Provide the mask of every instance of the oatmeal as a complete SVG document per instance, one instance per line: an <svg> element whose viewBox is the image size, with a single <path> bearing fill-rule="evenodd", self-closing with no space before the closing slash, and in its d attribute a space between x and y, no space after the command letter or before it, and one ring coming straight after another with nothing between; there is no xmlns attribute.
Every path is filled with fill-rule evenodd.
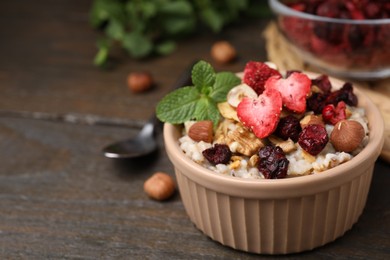
<svg viewBox="0 0 390 260"><path fill-rule="evenodd" d="M345 83L339 90L333 90L331 83L326 75L311 79L304 73L293 71L283 74L265 63L257 62L249 62L245 68L241 83L231 89L227 95L227 101L217 104L222 118L215 127L209 142L195 140L188 135L193 125L193 121L187 121L183 130L183 135L179 140L180 147L187 156L197 163L215 172L237 177L254 179L265 178L280 178L300 176L322 172L351 160L367 144L369 131L364 109L357 106L358 102L357 97L353 92L353 86L349 83ZM356 143L351 150L335 144L338 138L346 139L348 143ZM198 136L203 134L199 128L191 130ZM348 133L358 127L361 128L359 134Z"/></svg>

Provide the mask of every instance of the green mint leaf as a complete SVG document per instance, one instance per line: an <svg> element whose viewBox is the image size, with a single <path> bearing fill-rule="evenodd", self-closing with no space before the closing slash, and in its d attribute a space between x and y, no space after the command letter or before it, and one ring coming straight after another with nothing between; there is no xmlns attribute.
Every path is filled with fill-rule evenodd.
<svg viewBox="0 0 390 260"><path fill-rule="evenodd" d="M158 54L165 55L172 53L175 50L176 46L175 42L173 41L165 41L160 43L155 46L155 49Z"/></svg>
<svg viewBox="0 0 390 260"><path fill-rule="evenodd" d="M226 97L228 93L231 89L241 83L241 79L234 74L235 73L227 72L221 72L216 74L216 78L215 83L212 90L210 94L210 97L216 102L221 102L226 101Z"/></svg>
<svg viewBox="0 0 390 260"><path fill-rule="evenodd" d="M211 120L213 123L214 127L217 127L218 124L220 119L220 113L215 102L211 99L207 97L203 96L198 100L195 111L194 116L197 121L207 120Z"/></svg>
<svg viewBox="0 0 390 260"><path fill-rule="evenodd" d="M193 7L190 2L186 1L170 1L172 2L167 2L160 6L160 12L170 15L176 15L189 16L193 14Z"/></svg>
<svg viewBox="0 0 390 260"><path fill-rule="evenodd" d="M117 40L122 40L123 37L125 33L125 30L121 22L118 21L114 19L112 19L109 23L105 30L107 35L111 38Z"/></svg>
<svg viewBox="0 0 390 260"><path fill-rule="evenodd" d="M182 16L172 16L164 19L161 23L164 29L164 32L170 35L177 35L182 34L189 33L195 29L196 28L194 19L190 19L190 17Z"/></svg>
<svg viewBox="0 0 390 260"><path fill-rule="evenodd" d="M208 63L204 61L199 61L199 62L195 64L192 70L192 81L195 86L199 91L200 93L205 87L209 87L214 85L215 80L215 72L212 66Z"/></svg>
<svg viewBox="0 0 390 260"><path fill-rule="evenodd" d="M202 11L200 15L201 15L202 21L211 28L212 31L216 33L221 31L224 25L224 20L221 14L216 11L216 10L210 8Z"/></svg>
<svg viewBox="0 0 390 260"><path fill-rule="evenodd" d="M134 57L136 58L140 58L144 57L148 55L152 52L153 48L153 45L151 41L146 37L140 33L138 32L132 32L124 35L122 44L125 49Z"/></svg>
<svg viewBox="0 0 390 260"><path fill-rule="evenodd" d="M168 122L174 124L180 124L190 120L194 119L194 117L198 101L199 101L200 95L199 91L194 87L183 87L172 92L167 95L159 102L157 106L156 111L157 118L163 122Z"/></svg>
<svg viewBox="0 0 390 260"><path fill-rule="evenodd" d="M108 59L110 46L110 42L107 40L103 38L97 41L98 52L96 54L94 59L94 63L96 66L103 67L105 66Z"/></svg>
<svg viewBox="0 0 390 260"><path fill-rule="evenodd" d="M181 88L169 94L162 99L157 106L156 110L157 116L162 122L168 122L174 124L180 124L190 120L194 120L198 121L205 120L212 120L214 127L217 127L221 117L217 104L218 103L226 100L226 96L229 90L240 83L241 81L234 73L226 72L215 73L210 64L204 61L200 61L192 68L192 80L195 86Z"/></svg>

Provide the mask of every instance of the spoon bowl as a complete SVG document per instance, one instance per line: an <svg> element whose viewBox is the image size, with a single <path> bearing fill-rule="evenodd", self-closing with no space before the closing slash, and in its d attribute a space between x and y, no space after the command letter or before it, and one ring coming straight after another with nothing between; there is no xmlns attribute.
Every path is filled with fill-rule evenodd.
<svg viewBox="0 0 390 260"><path fill-rule="evenodd" d="M144 156L151 153L157 149L157 144L154 133L155 131L155 124L150 120L145 125L140 132L135 138L117 142L109 145L103 148L103 153L105 157L112 158L118 158L116 159L125 158L132 158L137 157Z"/></svg>
<svg viewBox="0 0 390 260"><path fill-rule="evenodd" d="M153 115L143 127L139 134L133 138L127 140L116 142L107 146L102 149L103 155L108 158L118 159L125 158L135 158L147 155L155 151L158 147L156 139L156 131L161 124L154 113ZM176 89L181 87L190 85L192 83L191 78L191 73L193 65L198 61L195 61L189 66L185 69L176 82L173 87Z"/></svg>

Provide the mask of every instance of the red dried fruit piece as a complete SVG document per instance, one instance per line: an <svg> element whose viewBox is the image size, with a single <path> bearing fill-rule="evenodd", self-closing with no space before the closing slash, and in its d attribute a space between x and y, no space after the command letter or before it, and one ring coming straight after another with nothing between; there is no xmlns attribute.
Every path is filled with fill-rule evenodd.
<svg viewBox="0 0 390 260"><path fill-rule="evenodd" d="M289 138L295 142L299 141L298 140L299 135L302 129L300 123L299 119L292 115L287 116L280 119L276 129L275 132L276 135L284 140L286 140Z"/></svg>
<svg viewBox="0 0 390 260"><path fill-rule="evenodd" d="M368 19L380 19L381 10L379 5L376 3L367 3L366 9L364 10L365 14Z"/></svg>
<svg viewBox="0 0 390 260"><path fill-rule="evenodd" d="M324 148L328 142L329 138L327 133L325 127L319 124L310 124L303 128L299 136L298 142L302 149L314 156L318 155Z"/></svg>
<svg viewBox="0 0 390 260"><path fill-rule="evenodd" d="M312 94L306 101L307 107L307 111L312 111L316 114L321 114L323 109L326 104L327 94L319 93L312 93Z"/></svg>
<svg viewBox="0 0 390 260"><path fill-rule="evenodd" d="M238 117L243 124L244 125L252 130L255 135L259 138L264 138L270 135L275 129L277 125L282 108L282 99L281 95L277 90L271 89L266 89L259 97L255 99L246 97L241 101L237 107L237 113Z"/></svg>
<svg viewBox="0 0 390 260"><path fill-rule="evenodd" d="M216 144L212 147L207 149L202 152L203 156L211 163L215 165L220 164L227 164L230 160L232 154L229 148L226 144Z"/></svg>
<svg viewBox="0 0 390 260"><path fill-rule="evenodd" d="M329 79L328 75L323 74L314 79L312 79L312 85L314 85L321 89L322 92L325 93L329 93L331 91L332 87L332 85Z"/></svg>
<svg viewBox="0 0 390 260"><path fill-rule="evenodd" d="M311 87L311 81L309 77L304 74L295 72L290 75L287 79L284 79L279 76L274 76L268 79L265 84L265 89L273 89L279 91L282 97L283 105L288 109L292 111L297 113L301 113L305 112L306 108L306 99L310 91Z"/></svg>
<svg viewBox="0 0 390 260"><path fill-rule="evenodd" d="M322 113L323 120L328 123L330 123L334 125L338 122L342 120L346 119L346 104L342 101L340 101L337 105L337 106L332 105L334 104L329 104L324 107Z"/></svg>
<svg viewBox="0 0 390 260"><path fill-rule="evenodd" d="M317 15L325 17L336 18L340 16L340 12L339 3L336 1L325 1L319 5L317 9Z"/></svg>
<svg viewBox="0 0 390 260"><path fill-rule="evenodd" d="M330 104L337 105L340 101L344 101L347 105L353 106L357 106L358 102L358 98L357 97L353 92L353 87L351 83L347 82L346 82L341 89L340 89L329 94L325 102L326 104Z"/></svg>
<svg viewBox="0 0 390 260"><path fill-rule="evenodd" d="M285 77L287 78L292 74L295 72L300 73L302 72L298 70L287 70L286 73Z"/></svg>
<svg viewBox="0 0 390 260"><path fill-rule="evenodd" d="M260 149L259 154L258 170L267 179L275 179L286 178L287 174L289 162L284 153L282 149L278 146L274 147L269 145Z"/></svg>
<svg viewBox="0 0 390 260"><path fill-rule="evenodd" d="M244 72L243 82L253 88L258 95L262 94L264 90L264 85L267 79L271 77L276 75L281 76L280 72L276 70L271 68L267 65L261 62L260 62L251 61L247 63L245 67Z"/></svg>

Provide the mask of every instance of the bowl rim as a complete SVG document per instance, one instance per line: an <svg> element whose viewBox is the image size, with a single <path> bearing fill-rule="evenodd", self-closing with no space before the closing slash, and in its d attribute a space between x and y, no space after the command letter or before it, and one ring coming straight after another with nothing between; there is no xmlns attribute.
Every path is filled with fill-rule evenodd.
<svg viewBox="0 0 390 260"><path fill-rule="evenodd" d="M257 198L260 196L263 198L279 198L296 197L300 195L307 195L313 193L313 189L307 189L308 185L315 187L316 193L328 190L334 188L355 178L360 175L370 167L373 167L376 160L379 156L384 142L384 122L381 113L374 103L360 90L358 84L354 83L354 92L358 97L360 106L365 108L367 118L369 119L370 140L360 153L354 156L351 160L332 168L325 171L327 172L282 179L248 179L235 177L217 173L203 167L184 155L178 143L178 138L181 136L180 125L175 125L168 123L164 123L164 136L165 148L168 155L175 168L192 180L207 188L240 197ZM345 81L337 79L333 77L329 77L333 86L340 87ZM305 72L310 78L321 75L317 73ZM372 122L376 122L374 128ZM373 162L368 165L368 161Z"/></svg>
<svg viewBox="0 0 390 260"><path fill-rule="evenodd" d="M358 20L338 18L334 18L319 16L307 13L297 11L283 4L278 0L268 0L269 5L270 7L275 13L280 14L292 16L296 16L301 18L313 20L315 21L326 22L345 24L377 25L390 24L390 18L378 19L372 19Z"/></svg>

